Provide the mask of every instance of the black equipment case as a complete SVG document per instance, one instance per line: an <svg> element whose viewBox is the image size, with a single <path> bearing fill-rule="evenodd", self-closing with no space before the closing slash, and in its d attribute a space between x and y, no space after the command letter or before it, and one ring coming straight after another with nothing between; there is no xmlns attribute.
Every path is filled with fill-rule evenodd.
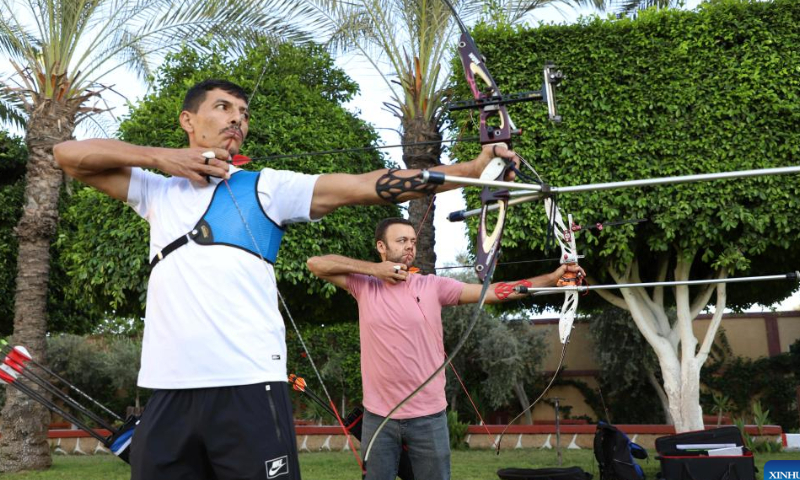
<svg viewBox="0 0 800 480"><path fill-rule="evenodd" d="M656 439L655 444L661 466L660 478L664 480L755 480L755 470L753 454L746 448L740 430L735 426L727 426L709 430L689 432ZM742 447L742 455L710 456L708 451L729 446Z"/></svg>
<svg viewBox="0 0 800 480"><path fill-rule="evenodd" d="M534 469L512 468L501 469L497 473L501 480L592 480L592 475L584 471L579 467L568 467L566 468L546 468Z"/></svg>

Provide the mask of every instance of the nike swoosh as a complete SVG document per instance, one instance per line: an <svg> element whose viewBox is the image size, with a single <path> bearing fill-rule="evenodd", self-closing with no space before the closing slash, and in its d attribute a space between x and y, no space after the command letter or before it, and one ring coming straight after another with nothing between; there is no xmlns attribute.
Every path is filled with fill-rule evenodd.
<svg viewBox="0 0 800 480"><path fill-rule="evenodd" d="M269 471L269 475L270 477L275 475L284 465L283 460L279 460L270 467Z"/></svg>

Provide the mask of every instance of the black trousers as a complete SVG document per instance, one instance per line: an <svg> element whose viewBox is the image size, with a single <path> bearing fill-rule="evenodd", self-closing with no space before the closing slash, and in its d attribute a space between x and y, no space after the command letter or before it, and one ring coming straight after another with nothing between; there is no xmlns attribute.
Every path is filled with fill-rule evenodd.
<svg viewBox="0 0 800 480"><path fill-rule="evenodd" d="M178 390L157 390L149 401L139 424L135 430L131 446L132 480L300 480L300 475L291 405L286 381L241 386Z"/></svg>

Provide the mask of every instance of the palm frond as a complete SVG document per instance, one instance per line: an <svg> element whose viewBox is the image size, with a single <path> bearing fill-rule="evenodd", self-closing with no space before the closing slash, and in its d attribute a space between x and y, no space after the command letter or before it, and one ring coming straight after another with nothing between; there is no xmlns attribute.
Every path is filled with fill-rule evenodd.
<svg viewBox="0 0 800 480"><path fill-rule="evenodd" d="M609 0L610 6L620 13L627 14L653 7L661 9L662 8L669 8L678 6L682 0Z"/></svg>
<svg viewBox="0 0 800 480"><path fill-rule="evenodd" d="M14 88L4 83L0 82L0 121L10 124L21 129L25 128L27 121L27 115L25 107L20 96L16 93Z"/></svg>
<svg viewBox="0 0 800 480"><path fill-rule="evenodd" d="M205 45L224 44L241 50L255 39L273 38L277 41L309 41L312 37L312 29L321 22L318 10L294 0L87 0L0 0L0 52L11 59L15 71L11 73L19 87L10 92L20 97L22 104L34 104L51 99L66 101L71 98L81 104L87 91L102 82L105 75L120 68L128 68L146 82L152 77L153 67L168 53L177 51L185 46L203 49ZM10 120L14 110L6 106L4 110Z"/></svg>
<svg viewBox="0 0 800 480"><path fill-rule="evenodd" d="M0 9L0 49L14 59L21 63L25 62L32 58L36 57L41 49L41 41L37 36L26 29L19 19L19 9L13 10L13 4L9 4L9 0L2 0L3 9Z"/></svg>
<svg viewBox="0 0 800 480"><path fill-rule="evenodd" d="M96 44L94 54L91 58L85 58L86 65L79 63L72 68L82 70L81 76L75 79L75 84L81 85L99 80L109 63L123 58L125 65L133 67L141 77L146 78L148 74L147 62L139 61L131 64L130 52L135 51L147 58L153 57L157 58L169 52L178 51L184 44L203 49L203 40L208 40L212 44L221 42L239 49L244 48L255 36L270 37L287 41L309 41L310 35L300 21L309 9L286 1L272 0L245 1L235 0L221 0L201 2L186 0L149 0L135 4L123 15L118 15L117 20L102 27L107 33L102 42ZM271 10L281 7L283 13L277 16Z"/></svg>

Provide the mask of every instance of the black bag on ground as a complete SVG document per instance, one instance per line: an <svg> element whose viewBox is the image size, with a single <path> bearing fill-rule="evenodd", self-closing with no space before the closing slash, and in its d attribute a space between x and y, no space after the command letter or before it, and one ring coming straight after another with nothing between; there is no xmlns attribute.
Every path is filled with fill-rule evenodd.
<svg viewBox="0 0 800 480"><path fill-rule="evenodd" d="M752 453L746 448L740 430L734 425L709 430L689 432L658 438L655 443L661 467L659 478L666 480L755 480L756 470ZM713 451L724 448L741 449L741 454L714 455Z"/></svg>
<svg viewBox="0 0 800 480"><path fill-rule="evenodd" d="M593 448L594 454L599 466L600 480L645 480L645 475L641 467L634 461L634 457L638 459L646 459L648 455L645 449L639 445L630 441L627 435L615 427L602 421L597 424Z"/></svg>
<svg viewBox="0 0 800 480"><path fill-rule="evenodd" d="M565 468L550 468L532 469L512 468L502 469L497 471L498 477L503 480L592 480L592 475L584 471L579 467L569 467Z"/></svg>

